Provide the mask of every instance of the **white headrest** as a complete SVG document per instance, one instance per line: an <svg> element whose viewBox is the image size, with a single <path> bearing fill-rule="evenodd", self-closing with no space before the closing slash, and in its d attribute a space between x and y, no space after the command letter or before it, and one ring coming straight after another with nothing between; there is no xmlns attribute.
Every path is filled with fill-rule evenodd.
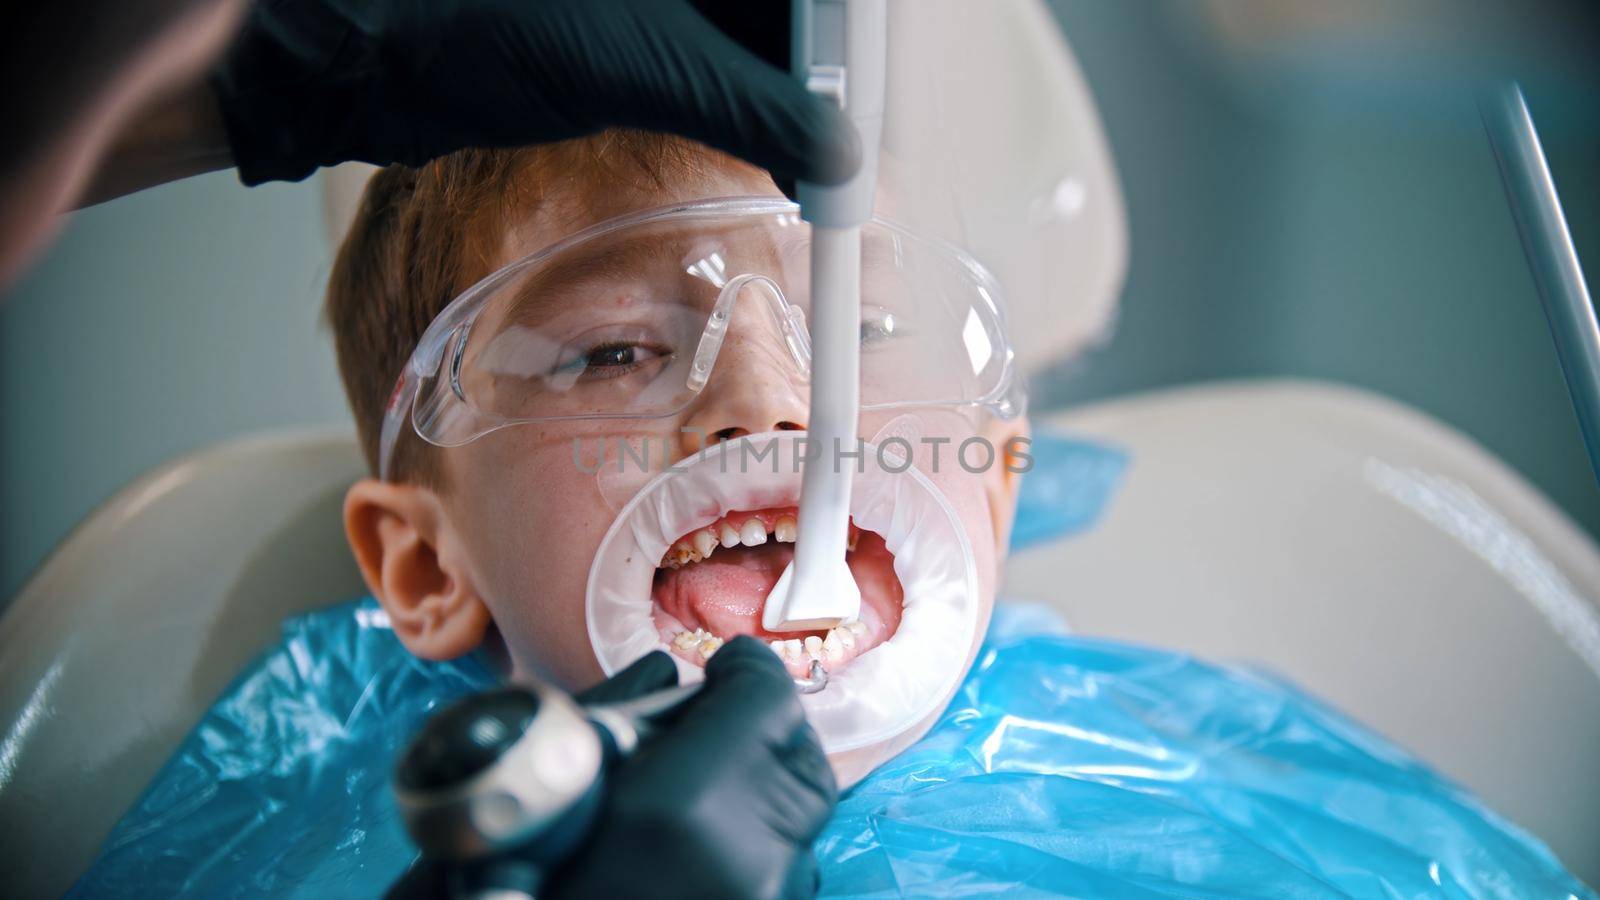
<svg viewBox="0 0 1600 900"><path fill-rule="evenodd" d="M993 271L1006 291L1010 328L1023 369L1033 371L1065 359L1104 338L1113 324L1127 263L1127 229L1120 187L1093 98L1055 19L1040 0L891 0L888 92L884 142L884 181L897 202L893 217L965 248ZM331 239L341 242L373 167L348 163L325 173L325 208Z"/></svg>
<svg viewBox="0 0 1600 900"><path fill-rule="evenodd" d="M919 231L932 231L963 247L993 271L1006 291L1010 328L1023 368L1031 371L1059 361L1104 338L1113 324L1127 263L1127 228L1119 184L1093 98L1057 23L1041 0L891 0L888 98L885 117L884 160L886 183L906 179L913 188L893 193L916 204L908 213L894 212Z"/></svg>

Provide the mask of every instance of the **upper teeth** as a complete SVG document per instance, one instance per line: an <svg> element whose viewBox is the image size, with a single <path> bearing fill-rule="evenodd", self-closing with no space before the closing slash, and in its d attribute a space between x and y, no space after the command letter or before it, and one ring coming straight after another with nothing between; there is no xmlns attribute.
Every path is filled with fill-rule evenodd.
<svg viewBox="0 0 1600 900"><path fill-rule="evenodd" d="M768 525L760 516L752 516L737 526L732 521L724 520L698 530L676 541L664 555L660 566L673 569L708 558L720 547L725 549L740 546L758 546L766 543L769 537ZM796 541L798 529L796 517L785 514L775 518L769 535L779 543L792 543ZM854 549L856 531L852 528L849 548Z"/></svg>
<svg viewBox="0 0 1600 900"><path fill-rule="evenodd" d="M701 530L694 533L692 542L695 549L702 558L709 557L717 546L718 542L709 530Z"/></svg>
<svg viewBox="0 0 1600 900"><path fill-rule="evenodd" d="M746 521L740 530L741 543L747 546L757 546L765 543L767 539L767 532L763 523L758 519L753 518Z"/></svg>

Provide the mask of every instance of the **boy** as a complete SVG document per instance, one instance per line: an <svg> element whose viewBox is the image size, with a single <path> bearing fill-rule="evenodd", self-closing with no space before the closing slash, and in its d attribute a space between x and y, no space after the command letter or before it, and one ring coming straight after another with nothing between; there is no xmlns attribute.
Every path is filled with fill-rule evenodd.
<svg viewBox="0 0 1600 900"><path fill-rule="evenodd" d="M761 298L735 297L726 343L699 391L684 393L675 366L692 357L718 286L746 272L694 272L746 257L804 315L804 253L743 224L696 225L685 233L655 226L532 262L532 275L511 271L462 340L458 386L435 392L454 407L423 423L403 408L390 418L391 445L382 434L399 375L432 320L478 279L595 226L652 209L725 197L783 199L766 172L682 138L613 130L590 138L522 150L460 152L415 171L394 166L375 175L332 274L327 302L343 377L374 478L353 486L344 505L347 534L364 576L408 650L427 659L453 659L491 641L514 677L539 675L575 691L603 677L582 621L591 561L620 501L575 460L575 448L631 443L666 447L669 464L714 443L752 434L804 429L808 410L803 373L788 364L782 331L765 326ZM863 405L918 401L923 446L949 444L945 459L926 472L959 515L976 565L980 612L975 635L946 664L965 672L988 619L1020 479L1003 454L981 466L955 464L954 449L977 437L993 448L1014 448L1027 430L1016 385L955 385L928 394L930 384L949 371L971 311L954 317L947 347L931 322L936 302L927 284L901 285L904 245L892 237L864 251ZM740 634L802 640L764 632L751 615L787 559L795 509L737 511L680 545L657 574L658 615L718 644ZM840 658L837 640L860 639L854 657L889 639L900 610L891 557L871 535L852 557L868 631L806 648ZM845 786L926 732L948 695L914 728L830 759ZM864 411L859 432L869 438L905 410ZM697 663L697 651L664 633L662 645ZM702 238L723 248L700 260L685 258ZM992 352L1005 345L998 318L985 340ZM969 365L994 380L1003 366L984 359ZM1000 398L1010 418L993 415L978 400ZM460 446L430 447L415 431L437 428L431 439ZM746 579L733 591L720 589L734 573ZM805 648L785 662L803 670ZM420 411L434 400L404 395ZM885 311L897 298L917 304ZM988 299L980 284L971 302Z"/></svg>
<svg viewBox="0 0 1600 900"><path fill-rule="evenodd" d="M554 877L549 896L808 894L816 883L794 850L814 848L822 894L851 896L1048 895L1095 896L1593 896L1538 842L1378 737L1272 680L1152 649L1032 633L1015 608L998 618L976 667L972 650L987 625L1018 486L1014 465L972 465L962 447L1010 448L1025 433L1019 392L1007 373L1003 319L989 315L980 266L889 227L863 244L862 436L916 436L914 458L969 547L952 554L907 549L905 531L863 515L850 563L863 597L859 632L808 636L798 649L759 628L760 600L789 559L795 512L792 491L734 504L708 503L685 532L662 524L659 555L622 560L647 571L629 605L650 610L640 652L667 647L682 666L706 665L709 692L734 665L766 666L768 687L694 747L675 746L640 789L650 816L611 816L584 847L586 878ZM391 167L375 176L330 280L329 305L342 371L374 477L351 487L344 510L350 545L395 634L416 657L446 660L486 646L513 677L537 674L575 690L600 680L598 610L584 595L614 544L606 531L644 481L574 459L574 446L670 446L652 473L713 443L805 427L804 283L797 223L765 174L678 139L613 133L533 150L457 154L415 171ZM249 884L325 895L327 883L397 874L410 849L380 826L394 824L372 740L330 738L413 728L403 701L442 695L463 673L399 652L388 632L347 646L404 661L329 689L300 666L348 669L293 633L203 723L112 838L78 895L120 894L165 872L186 892ZM726 724L796 711L777 658L795 675L808 660L826 661L839 675L820 696L892 703L897 690L973 668L950 704L828 758L848 792L820 834L787 833L781 862L747 851L793 798L793 770L728 782L784 738L728 741ZM952 555L971 558L972 643L928 639L915 568ZM312 742L289 735L287 759L263 745L263 721L297 733L301 705L318 711ZM722 494L727 481L692 480L695 469L658 481ZM347 608L321 614L341 632L364 631ZM685 817L696 817L716 839L681 842ZM608 785L615 799L648 747ZM648 888L622 891L610 875L646 879ZM609 823L631 823L625 840L604 840ZM640 663L675 676L657 654Z"/></svg>

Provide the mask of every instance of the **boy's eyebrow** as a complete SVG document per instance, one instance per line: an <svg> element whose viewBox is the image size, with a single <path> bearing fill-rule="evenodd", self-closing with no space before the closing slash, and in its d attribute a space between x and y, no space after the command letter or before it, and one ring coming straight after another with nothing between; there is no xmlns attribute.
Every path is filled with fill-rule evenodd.
<svg viewBox="0 0 1600 900"><path fill-rule="evenodd" d="M683 243L676 235L650 235L630 240L623 244L603 243L597 246L581 247L565 252L517 286L505 317L507 324L535 325L548 318L558 304L574 302L573 288L590 283L607 280L619 280L635 275L657 271L660 263L667 262L676 270L679 262L677 258Z"/></svg>
<svg viewBox="0 0 1600 900"><path fill-rule="evenodd" d="M725 237L706 243L707 254L689 253L695 241L681 234L640 235L621 244L600 242L597 246L581 247L565 252L517 286L504 317L504 323L536 327L556 313L560 304L579 302L574 289L587 284L609 280L620 281L635 276L668 274L685 277L696 271L695 264L714 251L725 256L731 252L732 243ZM772 266L782 266L778 261L788 251L805 246L806 242L787 242L785 247L765 245L756 250L746 248L739 255L772 256ZM864 255L875 256L869 249L864 247Z"/></svg>

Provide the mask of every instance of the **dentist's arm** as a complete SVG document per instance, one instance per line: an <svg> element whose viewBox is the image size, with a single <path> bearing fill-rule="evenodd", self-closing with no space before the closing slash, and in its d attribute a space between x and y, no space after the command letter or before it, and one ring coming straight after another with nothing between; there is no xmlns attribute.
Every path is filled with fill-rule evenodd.
<svg viewBox="0 0 1600 900"><path fill-rule="evenodd" d="M74 205L80 207L91 205L149 187L233 166L234 159L214 93L202 80L157 96L146 102L116 137L85 191Z"/></svg>
<svg viewBox="0 0 1600 900"><path fill-rule="evenodd" d="M58 227L57 212L181 177L236 164L245 183L303 179L317 168L353 160L417 165L460 148L517 146L577 137L615 126L671 132L702 141L767 169L781 182L832 184L848 179L859 165L859 138L837 108L807 92L787 72L789 4L777 0L256 0L240 12L246 0L62 0L11 23L0 68L9 74L1 119L12 132L0 161L0 291ZM203 81L195 75L232 33L231 43Z"/></svg>
<svg viewBox="0 0 1600 900"><path fill-rule="evenodd" d="M11 4L0 17L0 123L5 138L0 139L0 298L30 259L40 253L62 223L58 214L78 203L104 166L110 147L139 130L139 120L154 98L182 93L184 85L201 85L203 74L225 47L244 11L244 0L55 0L45 3ZM166 159L175 149L169 124L154 153Z"/></svg>

